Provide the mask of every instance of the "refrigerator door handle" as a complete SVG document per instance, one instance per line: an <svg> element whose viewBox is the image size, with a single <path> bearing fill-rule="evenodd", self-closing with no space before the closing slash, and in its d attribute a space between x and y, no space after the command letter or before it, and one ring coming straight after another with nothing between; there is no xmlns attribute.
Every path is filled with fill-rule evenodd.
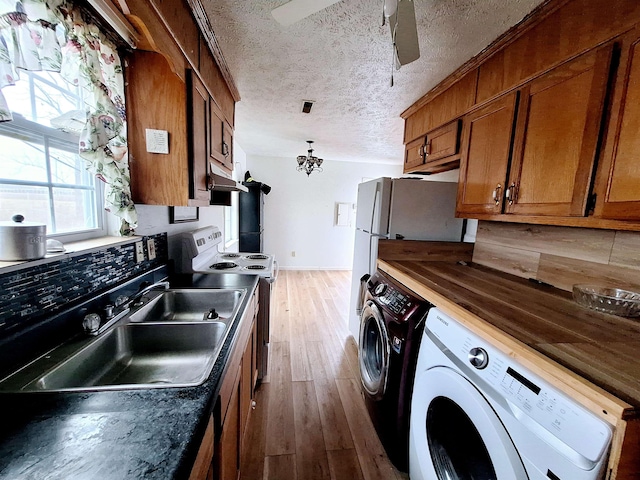
<svg viewBox="0 0 640 480"><path fill-rule="evenodd" d="M376 226L380 225L381 207L381 194L379 184L376 189L374 200L373 210L372 221L371 225L369 229L369 232L374 235L378 235L380 233L376 231Z"/></svg>
<svg viewBox="0 0 640 480"><path fill-rule="evenodd" d="M357 301L356 308L356 313L359 318L361 315L364 303L365 294L367 290L368 283L371 276L370 274L364 274L360 279L360 283Z"/></svg>

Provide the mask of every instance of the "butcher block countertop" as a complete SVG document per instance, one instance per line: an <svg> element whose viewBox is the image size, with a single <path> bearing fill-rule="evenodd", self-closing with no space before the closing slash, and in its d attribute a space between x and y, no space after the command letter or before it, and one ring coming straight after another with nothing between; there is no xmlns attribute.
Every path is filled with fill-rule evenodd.
<svg viewBox="0 0 640 480"><path fill-rule="evenodd" d="M640 414L640 321L601 313L580 306L572 300L571 293L468 262L378 260L379 268L488 340L492 341L523 364L613 424L619 419L637 418Z"/></svg>

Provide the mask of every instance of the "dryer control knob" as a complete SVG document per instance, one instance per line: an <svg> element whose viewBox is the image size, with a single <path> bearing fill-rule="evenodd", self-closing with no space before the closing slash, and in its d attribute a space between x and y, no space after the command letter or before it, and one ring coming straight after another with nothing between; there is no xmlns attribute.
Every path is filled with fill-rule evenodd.
<svg viewBox="0 0 640 480"><path fill-rule="evenodd" d="M488 365L489 361L489 357L487 351L479 347L475 347L470 350L468 355L468 359L472 366L478 369L484 369Z"/></svg>
<svg viewBox="0 0 640 480"><path fill-rule="evenodd" d="M387 289L387 285L383 283L379 283L375 288L374 292L376 296L381 296Z"/></svg>

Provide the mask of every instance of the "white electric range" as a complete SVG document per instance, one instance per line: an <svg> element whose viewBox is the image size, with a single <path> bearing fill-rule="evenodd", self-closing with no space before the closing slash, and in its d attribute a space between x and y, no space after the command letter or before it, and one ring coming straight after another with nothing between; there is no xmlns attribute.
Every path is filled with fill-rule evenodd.
<svg viewBox="0 0 640 480"><path fill-rule="evenodd" d="M219 228L215 226L208 226L189 232L185 232L182 236L182 273L229 273L257 275L268 280L275 281L277 274L277 265L274 255L250 252L220 252L218 247L222 240L222 234Z"/></svg>
<svg viewBox="0 0 640 480"><path fill-rule="evenodd" d="M208 226L182 234L181 273L256 275L260 277L258 286L259 292L259 306L257 323L258 349L257 353L258 365L258 381L267 374L268 360L271 288L277 277L278 269L274 255L250 252L220 252L218 247L222 240L222 234L219 228L215 226Z"/></svg>

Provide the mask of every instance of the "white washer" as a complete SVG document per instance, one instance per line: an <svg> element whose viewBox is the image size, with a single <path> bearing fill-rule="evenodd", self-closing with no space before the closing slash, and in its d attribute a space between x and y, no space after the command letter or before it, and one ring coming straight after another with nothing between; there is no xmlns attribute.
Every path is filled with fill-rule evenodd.
<svg viewBox="0 0 640 480"><path fill-rule="evenodd" d="M410 431L409 473L412 480L594 480L603 478L612 434L612 427L500 351L436 308L431 308L427 319L418 357L411 408Z"/></svg>

